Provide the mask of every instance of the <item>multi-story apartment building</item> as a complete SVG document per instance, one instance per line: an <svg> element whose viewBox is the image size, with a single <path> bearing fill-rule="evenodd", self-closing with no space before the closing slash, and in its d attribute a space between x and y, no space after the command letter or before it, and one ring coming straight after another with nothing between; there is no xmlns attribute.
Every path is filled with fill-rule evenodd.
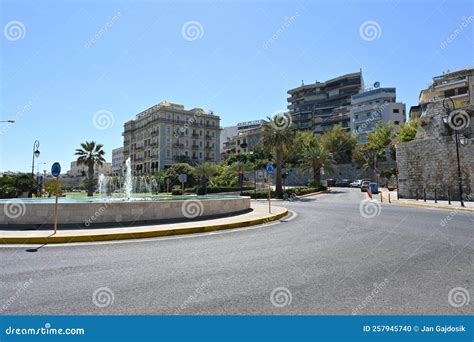
<svg viewBox="0 0 474 342"><path fill-rule="evenodd" d="M432 83L428 88L421 91L419 98L419 105L421 105L422 109L425 109L426 104L449 97L453 100L456 108L463 108L468 106L474 104L474 67L451 72L447 72L439 76L434 77Z"/></svg>
<svg viewBox="0 0 474 342"><path fill-rule="evenodd" d="M81 177L86 176L88 171L88 167L87 166L82 164L78 165L77 161L72 161L70 164L70 170L66 174L72 177ZM112 166L110 162L104 162L101 166L97 166L97 164L94 168L94 177L97 177L96 178L101 174L103 174L109 176L112 174Z"/></svg>
<svg viewBox="0 0 474 342"><path fill-rule="evenodd" d="M254 151L260 140L263 129L264 120L254 120L256 121L244 122L237 124L237 133L227 139L224 143L223 155L228 155L233 153L250 152Z"/></svg>
<svg viewBox="0 0 474 342"><path fill-rule="evenodd" d="M179 161L187 160L199 163L204 162L220 162L220 117L210 112L206 112L202 109L196 108L189 110L185 110L183 105L166 102L162 102L136 115L136 119L124 123L124 160L131 159L131 167L135 175L151 173L164 169Z"/></svg>
<svg viewBox="0 0 474 342"><path fill-rule="evenodd" d="M317 136L325 131L331 129L336 123L349 130L350 128L350 111L351 97L360 92L363 88L363 82L362 71L354 73L348 74L337 77L324 82L318 82L306 85L302 82L302 85L287 92L290 96L288 98L288 109L292 115L293 127L300 130L312 130Z"/></svg>
<svg viewBox="0 0 474 342"><path fill-rule="evenodd" d="M123 147L118 147L120 148L113 149L112 152L112 175L117 176L123 175L122 174L124 168Z"/></svg>
<svg viewBox="0 0 474 342"><path fill-rule="evenodd" d="M405 122L406 112L406 107L404 103L396 102L396 88L375 88L352 96L350 114L350 124L351 132L357 135L361 144L367 141L367 133L374 129L380 123L386 123L390 121L394 124L395 132Z"/></svg>

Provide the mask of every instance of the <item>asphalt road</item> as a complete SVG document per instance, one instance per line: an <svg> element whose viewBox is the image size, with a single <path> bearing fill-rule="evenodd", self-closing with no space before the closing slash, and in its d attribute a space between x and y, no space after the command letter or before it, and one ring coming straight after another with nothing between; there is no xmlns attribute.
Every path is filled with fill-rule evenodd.
<svg viewBox="0 0 474 342"><path fill-rule="evenodd" d="M284 205L297 215L292 219L250 229L173 238L78 245L0 248L1 273L0 294L0 314L192 314L290 314L446 314L451 315L472 314L472 303L466 304L467 294L474 295L472 266L473 258L474 214L382 204L380 212L375 205L377 217L369 218L361 216L360 205L365 196L357 190L341 188L338 192L290 202L278 202L273 205Z"/></svg>

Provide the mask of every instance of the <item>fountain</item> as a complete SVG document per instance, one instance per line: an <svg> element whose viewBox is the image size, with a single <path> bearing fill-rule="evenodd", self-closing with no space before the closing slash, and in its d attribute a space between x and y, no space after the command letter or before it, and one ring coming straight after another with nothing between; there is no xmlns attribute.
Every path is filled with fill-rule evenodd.
<svg viewBox="0 0 474 342"><path fill-rule="evenodd" d="M189 195L157 195L160 186L154 177L145 175L132 177L131 159L127 158L125 165L125 179L122 185L118 179L101 174L98 180L98 197L63 197L59 199L59 225L91 226L97 224L135 224L139 222L154 222L162 220L187 220L202 217L208 218L225 215L234 215L250 210L250 198L238 196L210 195L203 196ZM20 226L31 225L37 227L44 225L50 225L53 221L55 204L53 198L23 198L21 199L0 199L0 226ZM112 196L118 191L121 195Z"/></svg>
<svg viewBox="0 0 474 342"><path fill-rule="evenodd" d="M125 166L125 181L123 186L125 191L126 196L129 200L130 199L132 191L133 184L132 181L131 166L131 162L130 158L131 157L127 158Z"/></svg>

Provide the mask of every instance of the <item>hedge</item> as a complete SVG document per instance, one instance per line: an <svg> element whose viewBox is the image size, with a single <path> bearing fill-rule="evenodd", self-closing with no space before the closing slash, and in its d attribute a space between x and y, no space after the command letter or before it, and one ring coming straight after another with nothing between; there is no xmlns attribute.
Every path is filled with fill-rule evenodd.
<svg viewBox="0 0 474 342"><path fill-rule="evenodd" d="M308 194L320 191L323 191L327 189L326 187L322 186L319 188L312 188L301 186L302 187L297 187L286 189L284 192L284 197L290 197L293 195L299 196ZM241 191L241 196L248 196L252 198L268 198L268 190L259 190L255 192L254 190ZM270 193L272 198L276 198L276 192L272 190Z"/></svg>

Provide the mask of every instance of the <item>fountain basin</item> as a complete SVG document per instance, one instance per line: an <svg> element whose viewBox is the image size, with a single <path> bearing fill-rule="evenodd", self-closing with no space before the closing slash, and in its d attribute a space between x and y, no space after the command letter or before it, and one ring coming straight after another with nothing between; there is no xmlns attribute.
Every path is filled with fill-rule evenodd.
<svg viewBox="0 0 474 342"><path fill-rule="evenodd" d="M206 196L158 196L123 198L59 198L58 225L77 225L86 227L104 224L127 224L176 220L188 221L237 214L250 210L250 198L238 196L225 196L210 195ZM40 226L53 224L55 204L53 199L11 199L9 200L0 200L0 226L9 227L28 225Z"/></svg>

